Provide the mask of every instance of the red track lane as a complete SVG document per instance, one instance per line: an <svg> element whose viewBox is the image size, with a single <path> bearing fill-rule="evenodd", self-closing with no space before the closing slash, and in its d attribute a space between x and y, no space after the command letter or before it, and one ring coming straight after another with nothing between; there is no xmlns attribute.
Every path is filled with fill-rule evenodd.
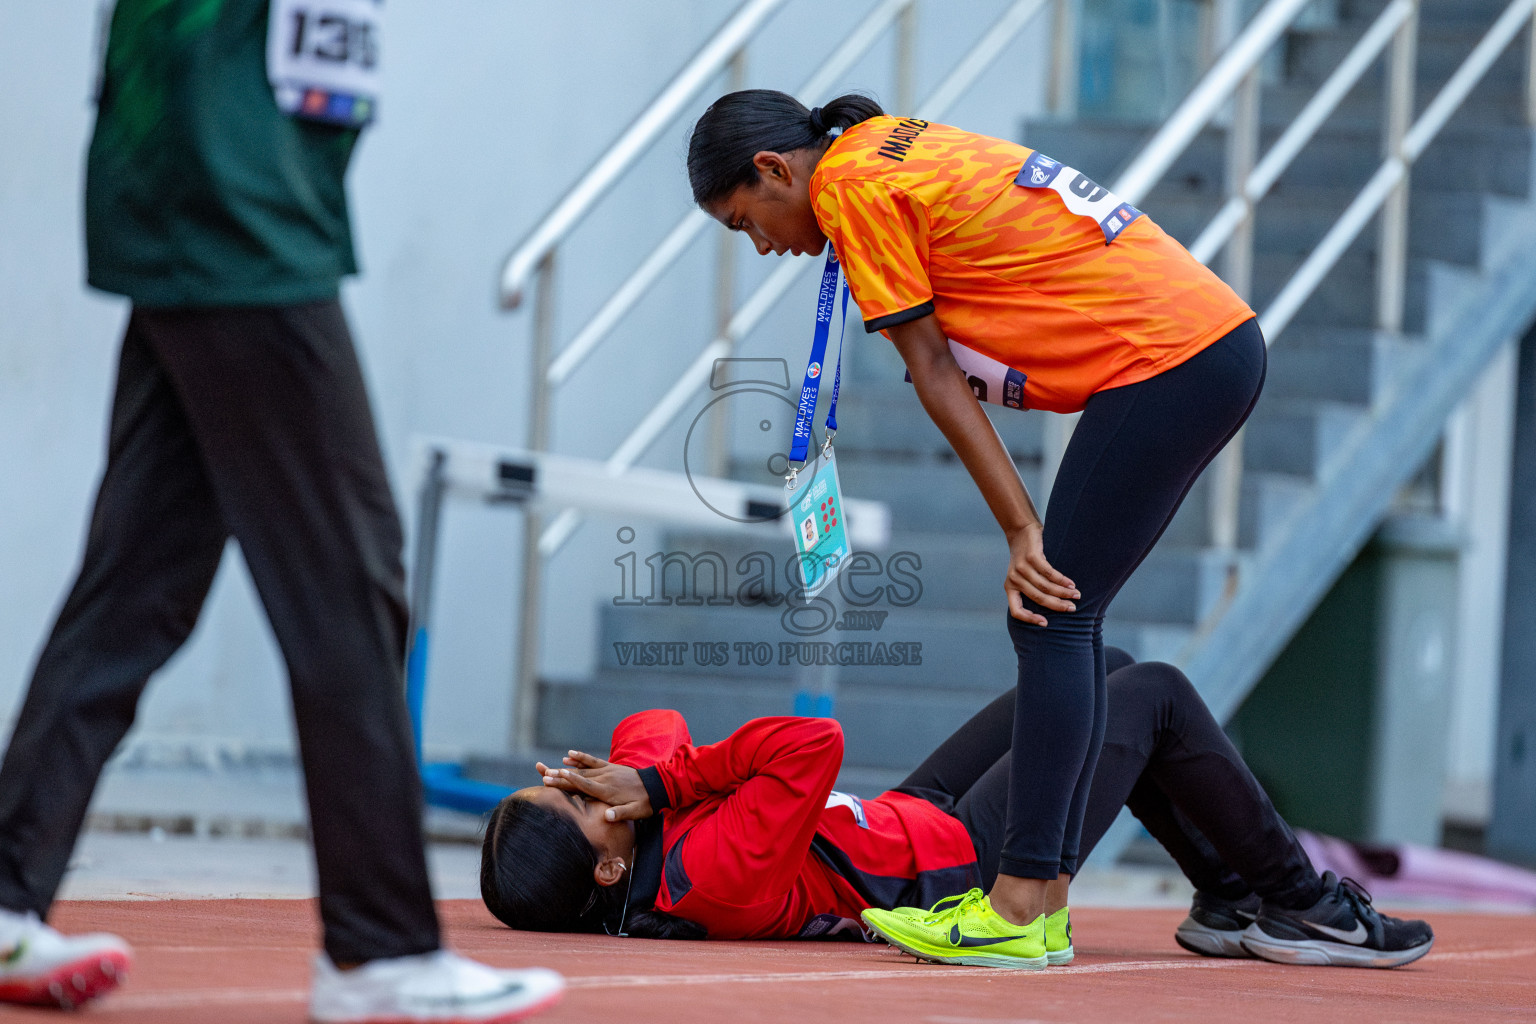
<svg viewBox="0 0 1536 1024"><path fill-rule="evenodd" d="M688 943L511 932L497 924L475 900L440 904L452 947L500 966L548 965L565 973L571 986L563 1003L536 1019L549 1022L780 1022L1015 1024L1098 1021L1260 1024L1264 1022L1431 1022L1536 1021L1536 916L1430 914L1437 933L1436 949L1416 964L1390 971L1280 966L1249 961L1208 960L1183 953L1171 940L1181 912L1084 909L1075 915L1076 964L1032 973L915 964L888 947L788 942ZM313 900L156 900L60 903L51 921L66 931L105 930L121 934L135 946L136 968L123 989L94 1005L81 1020L117 1024L297 1024L303 1020L309 961L317 933ZM0 1009L0 1022L63 1021L54 1011Z"/></svg>

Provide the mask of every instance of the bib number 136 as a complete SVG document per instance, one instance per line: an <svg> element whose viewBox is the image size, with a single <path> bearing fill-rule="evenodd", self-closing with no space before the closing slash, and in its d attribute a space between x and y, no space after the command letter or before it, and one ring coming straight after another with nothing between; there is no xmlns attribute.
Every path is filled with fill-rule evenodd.
<svg viewBox="0 0 1536 1024"><path fill-rule="evenodd" d="M380 44L383 0L271 0L267 50L268 75L279 108L291 116L357 128L375 119L380 91Z"/></svg>

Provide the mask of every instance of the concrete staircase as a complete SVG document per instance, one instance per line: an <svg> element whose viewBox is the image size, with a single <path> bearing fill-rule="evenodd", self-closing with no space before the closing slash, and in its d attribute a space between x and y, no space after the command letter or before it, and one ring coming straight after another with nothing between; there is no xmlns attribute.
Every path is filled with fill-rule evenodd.
<svg viewBox="0 0 1536 1024"><path fill-rule="evenodd" d="M1396 492L1431 452L1447 416L1500 344L1528 325L1536 311L1536 148L1522 118L1523 56L1515 45L1412 172L1409 301L1403 337L1374 330L1375 232L1367 230L1272 349L1267 389L1246 431L1239 551L1208 548L1207 482L1198 483L1160 544L1112 605L1105 638L1142 659L1172 660L1185 668L1220 717L1230 714L1374 529ZM601 670L590 680L543 682L538 732L542 746L602 748L619 717L646 706L682 709L701 741L716 739L752 716L792 713L799 693L826 687L825 671L778 663L724 665L626 666L620 644L663 641L769 644L795 641L921 643L921 665L854 665L837 668L834 713L847 727L846 787L873 789L891 783L1016 675L1000 594L1007 549L981 498L917 403L891 345L850 332L837 447L845 492L891 505L894 537L881 565L895 552L910 552L906 590L889 570L860 579L860 593L886 585L879 630L842 630L800 639L785 630L782 608L724 588L731 603L603 608ZM1364 80L1259 209L1252 306L1262 310L1380 162L1380 69ZM1266 148L1381 8L1374 0L1348 3L1336 28L1288 36L1278 81L1266 87L1262 103ZM1212 128L1196 141L1142 206L1164 228L1188 245L1223 199L1223 132ZM1419 48L1418 109L1422 109L1504 6L1483 0L1424 0ZM1109 183L1151 132L1148 124L1081 123L1025 125L1023 141ZM1032 493L1039 493L1045 413L988 409ZM781 570L791 542L767 529L756 540L677 533L667 539L668 552L718 552L734 574L743 555L765 550Z"/></svg>

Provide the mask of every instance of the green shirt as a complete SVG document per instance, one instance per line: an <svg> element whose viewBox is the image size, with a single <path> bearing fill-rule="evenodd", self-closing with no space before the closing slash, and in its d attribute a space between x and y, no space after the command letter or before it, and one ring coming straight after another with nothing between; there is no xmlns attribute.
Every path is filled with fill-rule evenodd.
<svg viewBox="0 0 1536 1024"><path fill-rule="evenodd" d="M341 277L357 272L343 180L358 132L284 116L277 107L265 72L268 0L118 0L111 22L96 124L88 155L85 211L89 285L156 307L287 304L335 297Z"/></svg>

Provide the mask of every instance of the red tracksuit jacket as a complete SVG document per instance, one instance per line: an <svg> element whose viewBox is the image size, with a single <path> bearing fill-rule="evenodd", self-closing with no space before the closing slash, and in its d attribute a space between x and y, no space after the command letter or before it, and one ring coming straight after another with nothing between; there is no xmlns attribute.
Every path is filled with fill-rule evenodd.
<svg viewBox="0 0 1536 1024"><path fill-rule="evenodd" d="M870 800L833 792L843 753L842 727L832 719L783 717L752 720L720 743L694 747L682 716L673 710L652 710L629 716L614 731L609 760L640 769L654 808L662 815L663 870L655 908L704 925L712 939L811 937L847 933L865 907L925 906L980 884L975 851L963 824L923 799L891 791Z"/></svg>

